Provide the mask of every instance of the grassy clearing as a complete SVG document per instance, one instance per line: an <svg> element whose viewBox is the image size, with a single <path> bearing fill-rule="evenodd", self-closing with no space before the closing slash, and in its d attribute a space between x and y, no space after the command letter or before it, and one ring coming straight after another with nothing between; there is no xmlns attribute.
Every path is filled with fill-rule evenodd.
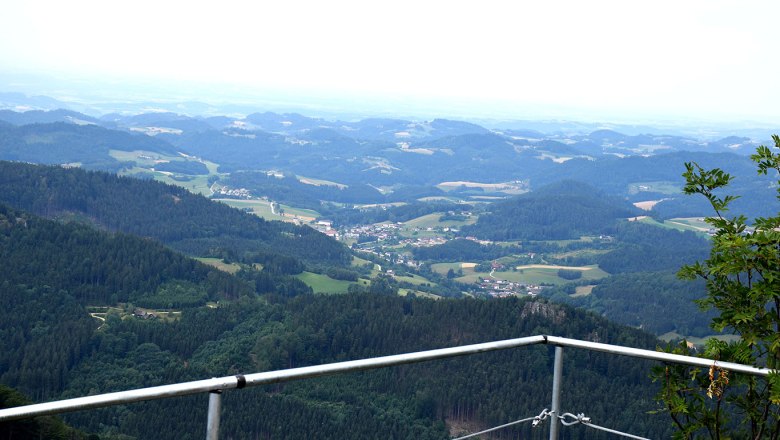
<svg viewBox="0 0 780 440"><path fill-rule="evenodd" d="M187 176L187 180L179 180L170 175L157 172L154 172L154 179L165 183L182 187L193 193L199 193L207 196L211 194L210 186L208 182L208 175Z"/></svg>
<svg viewBox="0 0 780 440"><path fill-rule="evenodd" d="M469 216L465 221L449 220L442 221L441 219L444 214L440 213L433 213L426 215L411 220L404 223L405 227L410 229L417 228L426 229L424 228L447 227L454 227L458 228L467 225L475 224L477 220L477 216Z"/></svg>
<svg viewBox="0 0 780 440"><path fill-rule="evenodd" d="M151 173L156 180L166 183L182 187L193 193L199 193L208 196L212 194L208 180L210 176L218 174L218 164L203 160L197 160L205 165L208 170L208 174L204 175L182 175L153 171L153 168L160 163L167 162L174 162L197 161L194 158L177 155L165 155L158 153L140 150L130 151L110 150L109 153L112 157L120 161L132 161L137 165L129 169L123 174L132 175L146 173Z"/></svg>
<svg viewBox="0 0 780 440"><path fill-rule="evenodd" d="M349 287L354 282L333 279L325 275L308 272L304 272L296 276L296 277L311 287L315 293L328 294L337 294L346 293Z"/></svg>
<svg viewBox="0 0 780 440"><path fill-rule="evenodd" d="M273 213L270 204L270 202L261 200L222 199L212 199L215 201L221 202L229 206L243 210L245 209L258 216L267 220L274 220L285 221L285 217ZM290 219L286 220L291 222L294 220Z"/></svg>
<svg viewBox="0 0 780 440"><path fill-rule="evenodd" d="M677 183L670 181L653 181L649 182L635 182L628 185L628 194L635 194L643 192L649 192L673 195L679 195L682 189Z"/></svg>
<svg viewBox="0 0 780 440"><path fill-rule="evenodd" d="M577 286L575 289L575 293L570 296L572 297L578 297L587 296L591 294L593 289L596 285L587 285L585 286Z"/></svg>
<svg viewBox="0 0 780 440"><path fill-rule="evenodd" d="M406 282L410 283L414 285L420 285L427 284L436 285L436 284L425 278L418 275L411 274L407 276L395 276L395 279L400 282Z"/></svg>
<svg viewBox="0 0 780 440"><path fill-rule="evenodd" d="M511 195L521 194L527 191L527 185L519 182L493 183L485 183L462 181L456 181L452 182L443 182L435 186L445 192L453 191L464 187L467 188L479 188L486 191L495 192L502 192Z"/></svg>
<svg viewBox="0 0 780 440"><path fill-rule="evenodd" d="M399 289L398 294L400 296L406 296L410 294L411 293L415 294L417 297L421 297L433 299L443 299L440 296L427 292L405 289Z"/></svg>
<svg viewBox="0 0 780 440"><path fill-rule="evenodd" d="M428 196L430 197L425 197L417 199L419 201L424 202L443 201L456 203L462 200L456 197L434 196Z"/></svg>
<svg viewBox="0 0 780 440"><path fill-rule="evenodd" d="M221 202L235 208L248 210L252 213L267 220L274 220L290 222L296 222L296 217L303 222L310 222L321 215L317 212L312 210L295 208L284 205L280 205L284 211L284 215L274 214L269 201L254 199L249 200L243 199L212 199Z"/></svg>
<svg viewBox="0 0 780 440"><path fill-rule="evenodd" d="M445 275L451 268L455 271L459 270L463 270L464 274L468 272L475 273L473 268L476 263L460 262L453 263L436 263L431 265L431 269L435 272Z"/></svg>
<svg viewBox="0 0 780 440"><path fill-rule="evenodd" d="M602 255L607 253L612 250L606 249L580 249L576 250L549 255L553 258L560 259L575 257L586 257L591 256Z"/></svg>
<svg viewBox="0 0 780 440"><path fill-rule="evenodd" d="M222 271L234 274L241 269L240 265L233 263L225 263L222 259L216 258L211 258L201 257L195 259L199 261L216 268Z"/></svg>
<svg viewBox="0 0 780 440"><path fill-rule="evenodd" d="M348 185L321 179L317 179L298 175L296 178L302 183L317 186L333 186L338 188L343 189L348 187Z"/></svg>
<svg viewBox="0 0 780 440"><path fill-rule="evenodd" d="M530 265L528 266L520 266L515 270L497 271L493 272L492 277L494 279L531 284L553 284L557 285L572 282L558 276L558 269L582 270L582 277L578 280L597 280L610 275L595 265L573 267L563 266ZM480 278L485 279L490 279L492 275L488 272L476 272L473 267L465 267L459 266L463 263L442 263L431 266L433 270L439 273L446 274L449 269L457 270L461 269L464 274L455 280L464 283L474 283L478 282Z"/></svg>
<svg viewBox="0 0 780 440"><path fill-rule="evenodd" d="M712 228L712 226L705 222L703 217L693 217L691 218L673 218L665 221L664 223L671 223L672 225L676 225L689 228L700 231L705 232Z"/></svg>
<svg viewBox="0 0 780 440"><path fill-rule="evenodd" d="M686 218L678 218L666 220L663 222L659 222L649 217L645 217L638 220L640 222L664 228L677 230L680 231L692 231L705 236L710 227L705 223L696 218L684 219Z"/></svg>

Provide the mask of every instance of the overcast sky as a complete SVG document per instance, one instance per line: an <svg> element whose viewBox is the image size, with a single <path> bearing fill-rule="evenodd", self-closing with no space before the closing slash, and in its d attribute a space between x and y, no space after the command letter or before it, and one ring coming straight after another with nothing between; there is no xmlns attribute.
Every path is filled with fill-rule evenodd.
<svg viewBox="0 0 780 440"><path fill-rule="evenodd" d="M98 75L122 78L182 80L278 91L315 92L325 96L391 97L399 101L435 102L456 101L479 103L480 108L542 108L577 109L601 114L736 120L780 121L780 2L776 1L497 1L369 1L285 1L47 0L4 0L0 17L0 70L53 74Z"/></svg>

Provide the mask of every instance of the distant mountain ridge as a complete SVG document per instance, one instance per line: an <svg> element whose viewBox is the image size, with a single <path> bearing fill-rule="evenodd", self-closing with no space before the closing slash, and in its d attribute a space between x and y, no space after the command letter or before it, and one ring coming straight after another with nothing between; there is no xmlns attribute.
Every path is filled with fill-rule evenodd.
<svg viewBox="0 0 780 440"><path fill-rule="evenodd" d="M354 121L334 121L291 113L253 113L246 117L192 117L170 112L153 112L134 115L110 114L97 119L69 111L58 111L0 112L0 120L11 121L14 125L0 123L0 159L50 164L61 164L148 177L166 172L180 182L207 175L210 181L236 182L227 175L242 172L270 172L323 180L351 188L347 191L312 186L285 190L298 201L307 199L306 207L317 209L317 200L355 203L386 203L388 193L442 196L428 189L445 182L474 182L490 184L521 182L532 189L563 179L583 180L608 193L635 201L660 200L658 207L665 215L703 215L704 209L698 204L693 211L680 205L681 162L694 160L742 168L757 142L745 137L732 136L708 142L672 135L639 134L629 135L605 128L585 134L545 134L535 130L509 129L487 129L473 123L440 119L429 121L377 118ZM476 187L463 191L456 187L449 195L472 202L484 196L503 198L506 194ZM218 166L219 176L202 163L153 165L171 160L210 161ZM360 197L343 197L360 185ZM746 191L747 202L758 208L759 202L750 202L752 192ZM283 197L276 201L295 203ZM29 122L59 121L39 124Z"/></svg>

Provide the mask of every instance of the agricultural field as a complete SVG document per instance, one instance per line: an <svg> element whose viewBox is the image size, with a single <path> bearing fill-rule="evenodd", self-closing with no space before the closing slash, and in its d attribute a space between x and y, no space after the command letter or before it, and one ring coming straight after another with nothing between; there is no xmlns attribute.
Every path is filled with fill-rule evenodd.
<svg viewBox="0 0 780 440"><path fill-rule="evenodd" d="M664 223L668 223L683 228L688 228L685 230L693 230L701 232L706 232L712 228L712 226L705 222L704 218L698 217L694 217L690 218L673 218L665 221Z"/></svg>
<svg viewBox="0 0 780 440"><path fill-rule="evenodd" d="M593 289L597 286L594 285L587 285L583 286L577 286L575 289L575 293L570 296L572 297L579 297L586 296L591 294Z"/></svg>
<svg viewBox="0 0 780 440"><path fill-rule="evenodd" d="M519 195L528 192L528 184L524 182L515 181L517 182L493 183L485 183L462 181L455 181L451 182L443 182L435 186L443 191L448 192L463 188L471 189L478 188L490 192L500 192L509 195Z"/></svg>
<svg viewBox="0 0 780 440"><path fill-rule="evenodd" d="M309 223L321 215L317 212L312 210L295 208L285 205L281 205L282 215L273 211L270 201L258 199L253 199L249 200L243 199L212 199L226 204L229 206L247 211L267 220L276 220L290 222L296 222Z"/></svg>
<svg viewBox="0 0 780 440"><path fill-rule="evenodd" d="M427 284L436 285L436 283L433 283L429 280L423 277L418 275L411 274L407 276L400 276L398 275L393 278L399 282L407 282L414 285L422 285Z"/></svg>
<svg viewBox="0 0 780 440"><path fill-rule="evenodd" d="M643 192L648 192L672 195L681 194L681 187L677 183L670 181L654 181L652 182L637 182L629 184L628 189L628 194L633 195Z"/></svg>
<svg viewBox="0 0 780 440"><path fill-rule="evenodd" d="M326 294L335 294L346 293L349 287L354 282L333 279L327 276L310 272L304 272L295 276L312 288L315 293ZM361 279L358 282L366 284L370 281Z"/></svg>
<svg viewBox="0 0 780 440"><path fill-rule="evenodd" d="M492 279L531 284L552 284L557 285L572 282L558 276L558 270L562 269L582 271L582 276L578 280L595 280L610 276L607 272L600 269L597 265L579 266L526 265L517 267L513 269L492 272L477 272L475 269L476 263L438 263L431 266L432 270L443 275L451 269L457 272L461 271L463 275L454 280L464 283L477 283L481 279Z"/></svg>
<svg viewBox="0 0 780 440"><path fill-rule="evenodd" d="M331 186L336 187L340 189L348 188L348 185L338 183L321 179L306 177L298 175L296 177L299 182L310 185L317 186Z"/></svg>
<svg viewBox="0 0 780 440"><path fill-rule="evenodd" d="M212 195L211 186L209 182L209 177L218 175L218 164L209 161L197 159L190 156L172 156L139 150L127 152L129 151L110 150L109 154L117 160L134 162L137 165L127 170L122 174L128 175L147 174L152 174L155 180L182 187L194 193L198 193L208 196ZM195 161L204 164L208 170L208 174L204 175L189 175L158 171L154 170L155 166L161 163L172 162L185 162L188 161Z"/></svg>
<svg viewBox="0 0 780 440"><path fill-rule="evenodd" d="M438 213L434 213L422 216L404 223L404 227L408 229L420 228L422 229L440 227L459 228L466 225L470 225L476 223L478 217L473 215L468 217L465 221L449 220L442 221L441 219L444 214Z"/></svg>
<svg viewBox="0 0 780 440"><path fill-rule="evenodd" d="M398 294L400 296L406 296L412 293L418 297L425 298L434 299L438 300L443 298L431 293L413 290L405 289L399 289Z"/></svg>
<svg viewBox="0 0 780 440"><path fill-rule="evenodd" d="M635 220L644 223L664 228L673 229L681 231L693 231L705 235L710 228L708 224L704 222L702 218L676 218L670 219L660 222L650 217L643 216Z"/></svg>

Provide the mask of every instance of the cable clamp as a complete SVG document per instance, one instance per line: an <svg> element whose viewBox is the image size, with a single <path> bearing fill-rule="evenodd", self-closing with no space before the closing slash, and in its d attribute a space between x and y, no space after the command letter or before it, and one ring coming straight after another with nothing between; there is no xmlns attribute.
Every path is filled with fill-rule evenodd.
<svg viewBox="0 0 780 440"><path fill-rule="evenodd" d="M552 414L552 412L549 412L545 407L539 415L535 416L532 422L532 427L536 427L538 425Z"/></svg>
<svg viewBox="0 0 780 440"><path fill-rule="evenodd" d="M591 422L591 418L586 416L582 413L575 415L571 413L565 413L558 417L562 424L566 426L571 426L577 424L588 424ZM568 417L574 420L568 421L565 420Z"/></svg>

